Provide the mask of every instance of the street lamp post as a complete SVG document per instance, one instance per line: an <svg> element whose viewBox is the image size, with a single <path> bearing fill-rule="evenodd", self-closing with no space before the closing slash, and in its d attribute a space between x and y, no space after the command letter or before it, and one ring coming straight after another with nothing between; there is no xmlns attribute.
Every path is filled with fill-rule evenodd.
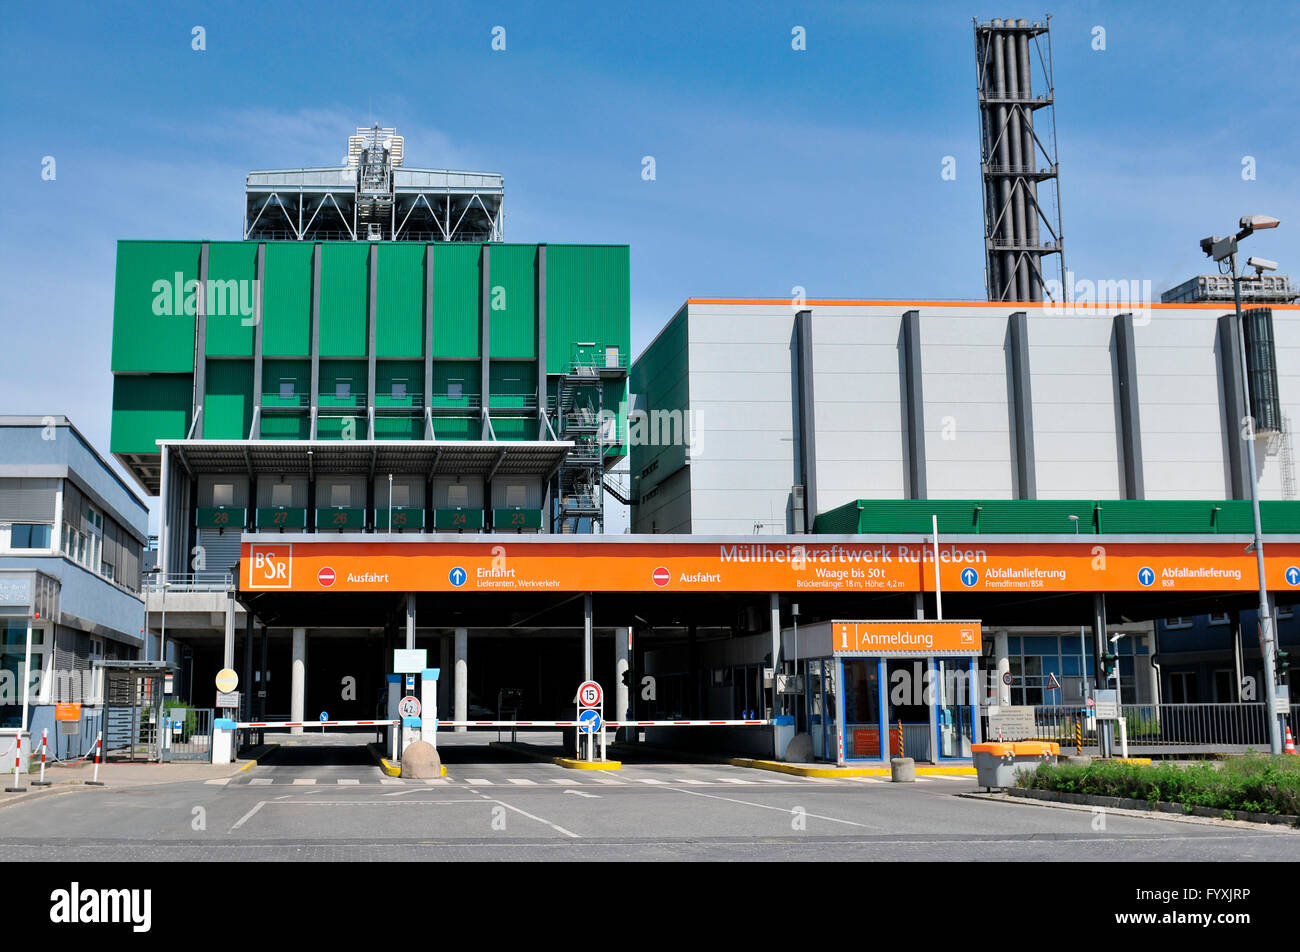
<svg viewBox="0 0 1300 952"><path fill-rule="evenodd" d="M1282 750L1280 725L1276 709L1275 643L1267 592L1258 488L1258 479L1255 449L1255 420L1250 396L1239 276L1237 266L1237 243L1257 230L1276 228L1280 222L1275 218L1257 215L1243 217L1240 221L1240 230L1235 236L1206 238L1201 241L1201 249L1218 263L1228 259L1233 283L1236 321L1240 344L1242 391L1246 416L1248 469L1253 520L1253 540L1251 548L1256 556L1259 596L1258 614L1264 673L1271 753L1280 754ZM1251 257L1247 262L1260 272L1276 269L1276 263Z"/></svg>

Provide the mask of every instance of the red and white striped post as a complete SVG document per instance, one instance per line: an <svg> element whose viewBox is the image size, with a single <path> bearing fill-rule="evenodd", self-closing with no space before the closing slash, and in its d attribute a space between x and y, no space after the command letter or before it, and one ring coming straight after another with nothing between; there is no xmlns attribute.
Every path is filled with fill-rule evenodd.
<svg viewBox="0 0 1300 952"><path fill-rule="evenodd" d="M45 778L45 774L47 747L47 729L43 729L42 732L40 749L41 753L39 780L31 782L33 786L47 786L52 785Z"/></svg>
<svg viewBox="0 0 1300 952"><path fill-rule="evenodd" d="M15 738L14 778L12 787L5 787L5 792L24 792L25 788L19 786L20 767L21 755L21 732Z"/></svg>
<svg viewBox="0 0 1300 952"><path fill-rule="evenodd" d="M98 780L99 769L101 757L102 745L102 730L97 733L93 779L85 782L88 785L102 786L104 784Z"/></svg>

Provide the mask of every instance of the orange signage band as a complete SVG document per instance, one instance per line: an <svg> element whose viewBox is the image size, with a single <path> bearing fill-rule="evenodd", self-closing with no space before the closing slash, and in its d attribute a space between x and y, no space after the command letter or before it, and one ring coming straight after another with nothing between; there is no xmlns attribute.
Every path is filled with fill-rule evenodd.
<svg viewBox="0 0 1300 952"><path fill-rule="evenodd" d="M910 621L832 622L832 650L837 654L850 653L866 653L883 656L900 655L978 655L981 650L981 626L979 621Z"/></svg>
<svg viewBox="0 0 1300 952"><path fill-rule="evenodd" d="M243 542L240 574L242 591L343 592L583 592L933 592L936 566L932 546L921 542L707 542L651 543L536 541L510 543L506 537L490 542ZM937 575L943 592L1248 592L1257 588L1255 556L1244 552L1239 542L1115 543L1084 540L1078 543L968 542L940 543ZM1274 543L1266 546L1266 579L1269 590L1300 592L1300 543Z"/></svg>
<svg viewBox="0 0 1300 952"><path fill-rule="evenodd" d="M80 703L55 703L55 721L81 721L81 707Z"/></svg>

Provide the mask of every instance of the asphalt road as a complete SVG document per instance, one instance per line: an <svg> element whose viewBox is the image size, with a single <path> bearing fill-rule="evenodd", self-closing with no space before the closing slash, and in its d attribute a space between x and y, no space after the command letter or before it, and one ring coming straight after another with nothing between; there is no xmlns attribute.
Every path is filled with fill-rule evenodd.
<svg viewBox="0 0 1300 952"><path fill-rule="evenodd" d="M496 750L480 759L461 749L440 782L386 778L361 748L284 748L260 766L229 780L171 783L133 788L82 788L0 808L0 861L407 860L708 860L1155 861L1293 860L1300 855L1300 831L1109 813L1101 830L1092 811L964 798L978 790L972 778L933 777L905 786L874 778L818 780L729 766L637 764L616 772L573 771L547 763L513 762Z"/></svg>

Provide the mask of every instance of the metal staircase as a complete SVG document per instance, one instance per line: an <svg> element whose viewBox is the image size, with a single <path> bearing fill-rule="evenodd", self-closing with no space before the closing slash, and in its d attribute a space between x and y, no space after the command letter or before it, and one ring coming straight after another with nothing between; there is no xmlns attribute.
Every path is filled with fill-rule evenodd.
<svg viewBox="0 0 1300 952"><path fill-rule="evenodd" d="M604 390L602 374L595 365L575 359L557 383L556 407L557 433L559 439L575 443L558 470L556 529L559 533L599 532L603 527L605 448L616 441L602 415Z"/></svg>

